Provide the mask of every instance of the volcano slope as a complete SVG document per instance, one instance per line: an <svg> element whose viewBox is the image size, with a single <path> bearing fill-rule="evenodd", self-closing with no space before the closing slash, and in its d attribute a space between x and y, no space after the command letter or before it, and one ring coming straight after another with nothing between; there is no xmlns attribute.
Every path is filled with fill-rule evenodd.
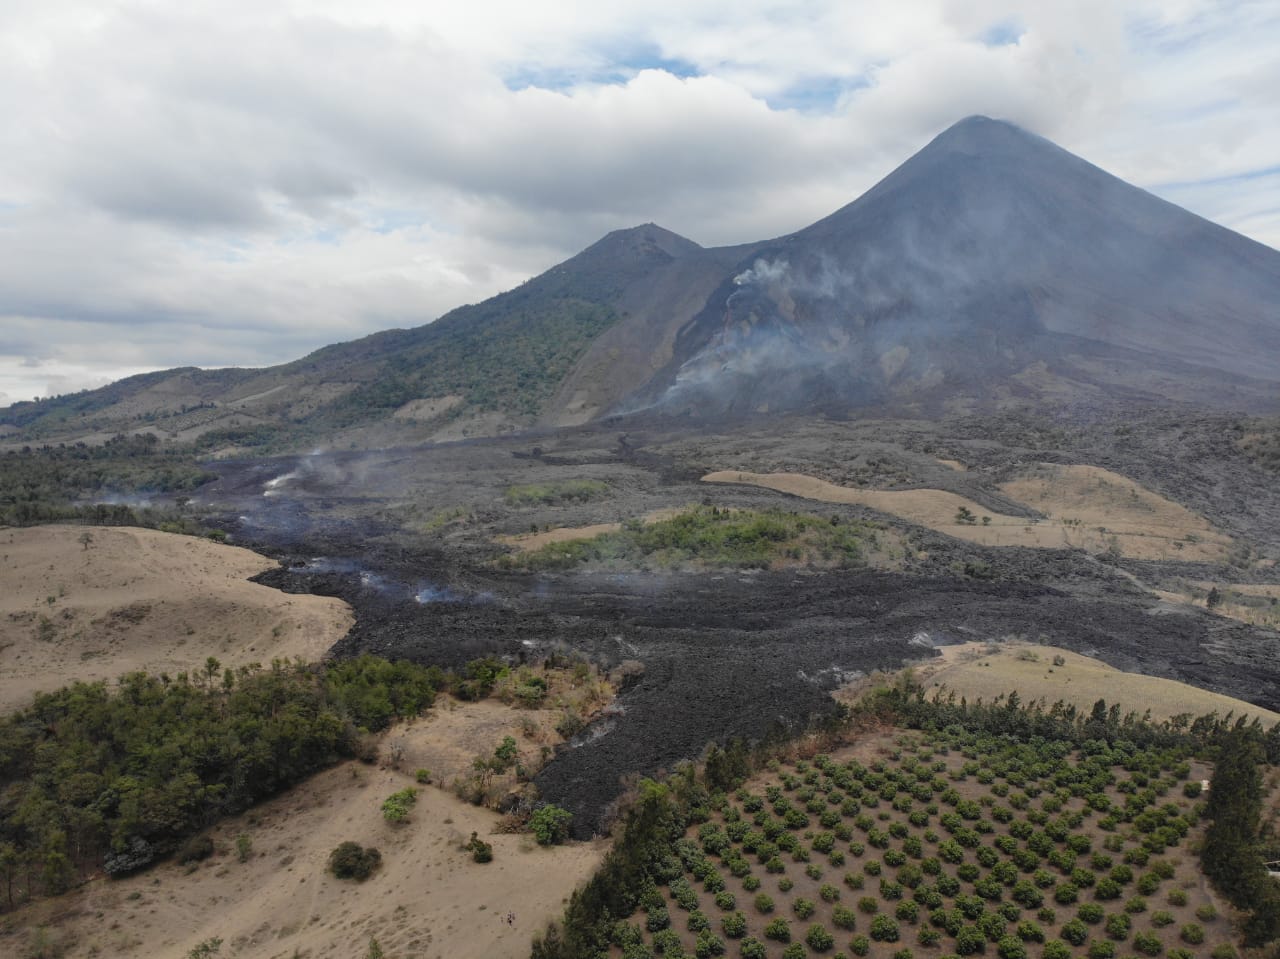
<svg viewBox="0 0 1280 959"><path fill-rule="evenodd" d="M668 425L623 433L601 427L388 451L218 463L221 479L201 493L236 539L271 552L284 562L260 580L285 590L339 596L356 610L356 626L331 654L375 653L455 666L489 653L519 661L570 650L613 668L637 660L614 709L562 750L537 778L543 796L574 811L582 836L601 827L628 777L653 773L733 735L759 738L796 728L835 709L830 692L852 678L935 655L933 647L963 641L1013 638L1062 646L1124 669L1173 678L1275 709L1280 705L1278 634L1161 598L1175 581L1272 582L1280 543L1280 504L1272 474L1251 461L1240 441L1254 426L1231 417L1132 412L1073 425L1023 414L949 419L840 422L803 417L738 425L716 436ZM1010 499L1004 488L1031 463L1082 464L1131 478L1153 496L1180 502L1230 546L1215 562L1184 560L1172 546L1168 558L1129 558L1113 549L990 547L854 503L827 503L744 485L703 484L699 478L719 468L802 473L856 488L938 490L999 514L1021 511L1028 524L1046 522L1043 512ZM588 528L703 503L733 510L784 509L840 521L875 520L905 545L880 568L826 568L781 556L765 569L722 568L694 562L595 562L542 572L523 570L508 537L535 528ZM590 494L561 498L556 491L585 489Z"/></svg>

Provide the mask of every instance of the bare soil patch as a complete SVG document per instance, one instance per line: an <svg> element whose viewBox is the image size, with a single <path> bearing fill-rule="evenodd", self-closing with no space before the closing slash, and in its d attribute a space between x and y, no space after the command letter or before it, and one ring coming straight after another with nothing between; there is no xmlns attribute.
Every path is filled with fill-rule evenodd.
<svg viewBox="0 0 1280 959"><path fill-rule="evenodd" d="M248 581L250 577L276 567L276 562L247 550L192 537L141 529L43 525L35 528L0 530L0 711L20 708L36 692L53 690L77 680L108 680L141 668L153 673L191 671L212 655L228 666L298 657L315 661L348 632L355 618L347 604L335 598L291 595Z"/></svg>

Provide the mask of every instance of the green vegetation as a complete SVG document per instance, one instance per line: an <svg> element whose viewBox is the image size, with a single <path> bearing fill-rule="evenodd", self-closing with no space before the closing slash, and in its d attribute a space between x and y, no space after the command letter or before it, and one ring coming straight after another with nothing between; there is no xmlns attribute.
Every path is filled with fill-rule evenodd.
<svg viewBox="0 0 1280 959"><path fill-rule="evenodd" d="M452 411L495 411L518 416L536 416L593 340L618 320L615 310L597 303L569 297L536 297L517 290L487 302L457 309L429 326L406 332L394 331L361 342L384 353L376 362L376 371L354 391L308 417L313 426L346 427L386 414L415 399L461 395L464 401ZM285 368L290 373L342 361L355 344L342 344L324 349Z"/></svg>
<svg viewBox="0 0 1280 959"><path fill-rule="evenodd" d="M214 821L272 795L342 757L366 753L366 733L426 709L447 679L439 670L363 657L319 667L273 662L269 668L247 667L223 671L215 658L196 675L126 675L111 689L104 682L80 683L36 698L32 706L0 721L0 896L7 907L36 894L63 892L81 876L103 868L113 876L136 870L173 851Z"/></svg>
<svg viewBox="0 0 1280 959"><path fill-rule="evenodd" d="M417 800L418 790L411 787L407 787L389 796L382 804L381 809L384 818L388 823L399 824L406 821Z"/></svg>
<svg viewBox="0 0 1280 959"><path fill-rule="evenodd" d="M471 852L473 861L477 863L487 863L492 861L493 857L493 850L491 844L479 839L477 832L472 832L469 841L463 848Z"/></svg>
<svg viewBox="0 0 1280 959"><path fill-rule="evenodd" d="M853 521L833 521L812 515L773 509L760 511L723 509L699 505L675 517L648 524L632 521L621 530L586 539L550 544L532 552L510 555L502 561L505 566L539 570L566 569L585 564L630 568L703 566L741 568L765 568L781 561L819 565L858 566L864 564L867 549L877 547L882 525Z"/></svg>
<svg viewBox="0 0 1280 959"><path fill-rule="evenodd" d="M329 869L338 879L353 879L357 881L364 881L381 865L381 853L374 847L365 848L352 841L344 841L330 853Z"/></svg>
<svg viewBox="0 0 1280 959"><path fill-rule="evenodd" d="M508 505L519 507L545 505L556 505L575 502L586 502L608 494L610 487L606 483L590 480L568 480L555 483L517 485L509 487L505 492L504 498Z"/></svg>
<svg viewBox="0 0 1280 959"><path fill-rule="evenodd" d="M550 845L562 843L569 838L569 832L573 817L570 812L552 804L546 804L535 810L529 821L529 827L539 845Z"/></svg>
<svg viewBox="0 0 1280 959"><path fill-rule="evenodd" d="M180 522L182 518L120 504L91 504L96 497L108 498L112 495L187 492L216 477L196 464L192 452L163 446L153 434L134 436L117 436L100 446L75 445L44 446L0 453L0 523L19 525L79 519L101 525L160 525L165 522Z"/></svg>
<svg viewBox="0 0 1280 959"><path fill-rule="evenodd" d="M779 762L764 748L751 755L749 766L770 771L750 789L741 787L745 774L724 783L722 750L714 787L690 765L663 783L644 781L601 872L571 899L563 922L535 942L533 959L587 959L621 947L626 955L684 956L697 952L711 898L733 905L754 889L754 905L720 926L746 955L802 955L845 947L852 955L906 955L908 943L956 956L983 955L1000 959L1105 959L1125 954L1161 955L1173 922L1184 945L1227 956L1232 944L1212 937L1195 915L1210 915L1203 893L1184 894L1197 885L1193 861L1183 851L1203 809L1180 788L1192 776L1191 755L1223 744L1236 729L1249 730L1267 756L1280 753L1280 736L1213 716L1154 724L1099 703L1085 713L1064 704L1022 706L1014 695L995 704L930 699L908 680L870 695L842 719L804 741L837 744L890 723L917 730L863 745L859 759L838 760L821 752L808 760ZM844 885L873 892L842 903L840 886L821 879L831 857L855 855L855 846L881 851L845 877ZM1149 910L1145 897L1183 892L1171 909ZM1080 904L1066 910L1044 905L1050 896ZM1167 948L1171 959L1190 959L1200 953L1178 948ZM623 943L619 929L635 929L641 940Z"/></svg>

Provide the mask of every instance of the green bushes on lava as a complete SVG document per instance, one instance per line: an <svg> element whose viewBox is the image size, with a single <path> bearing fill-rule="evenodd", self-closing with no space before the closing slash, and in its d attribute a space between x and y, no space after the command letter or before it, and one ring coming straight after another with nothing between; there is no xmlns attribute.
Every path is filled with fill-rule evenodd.
<svg viewBox="0 0 1280 959"><path fill-rule="evenodd" d="M852 567L864 565L867 550L878 545L877 537L883 526L857 521L833 521L812 515L773 509L759 511L723 509L712 506L697 506L668 519L646 524L634 520L622 529L591 538L550 544L530 552L504 557L501 566L534 570L567 569L586 564L632 568L701 566L735 568L766 568L778 563L803 563Z"/></svg>

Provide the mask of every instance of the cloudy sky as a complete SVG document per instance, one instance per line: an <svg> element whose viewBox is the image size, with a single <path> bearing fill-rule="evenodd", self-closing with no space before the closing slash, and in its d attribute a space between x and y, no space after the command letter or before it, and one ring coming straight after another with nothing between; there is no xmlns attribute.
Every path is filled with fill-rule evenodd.
<svg viewBox="0 0 1280 959"><path fill-rule="evenodd" d="M454 306L484 299L567 257L612 229L652 220L708 246L788 233L848 202L954 121L975 112L1012 120L1149 190L1272 246L1280 247L1280 16L1278 3L1187 0L794 0L784 3L749 0L494 0L0 0L0 403L94 386L132 372L175 366L269 365L386 327L421 325Z"/></svg>

